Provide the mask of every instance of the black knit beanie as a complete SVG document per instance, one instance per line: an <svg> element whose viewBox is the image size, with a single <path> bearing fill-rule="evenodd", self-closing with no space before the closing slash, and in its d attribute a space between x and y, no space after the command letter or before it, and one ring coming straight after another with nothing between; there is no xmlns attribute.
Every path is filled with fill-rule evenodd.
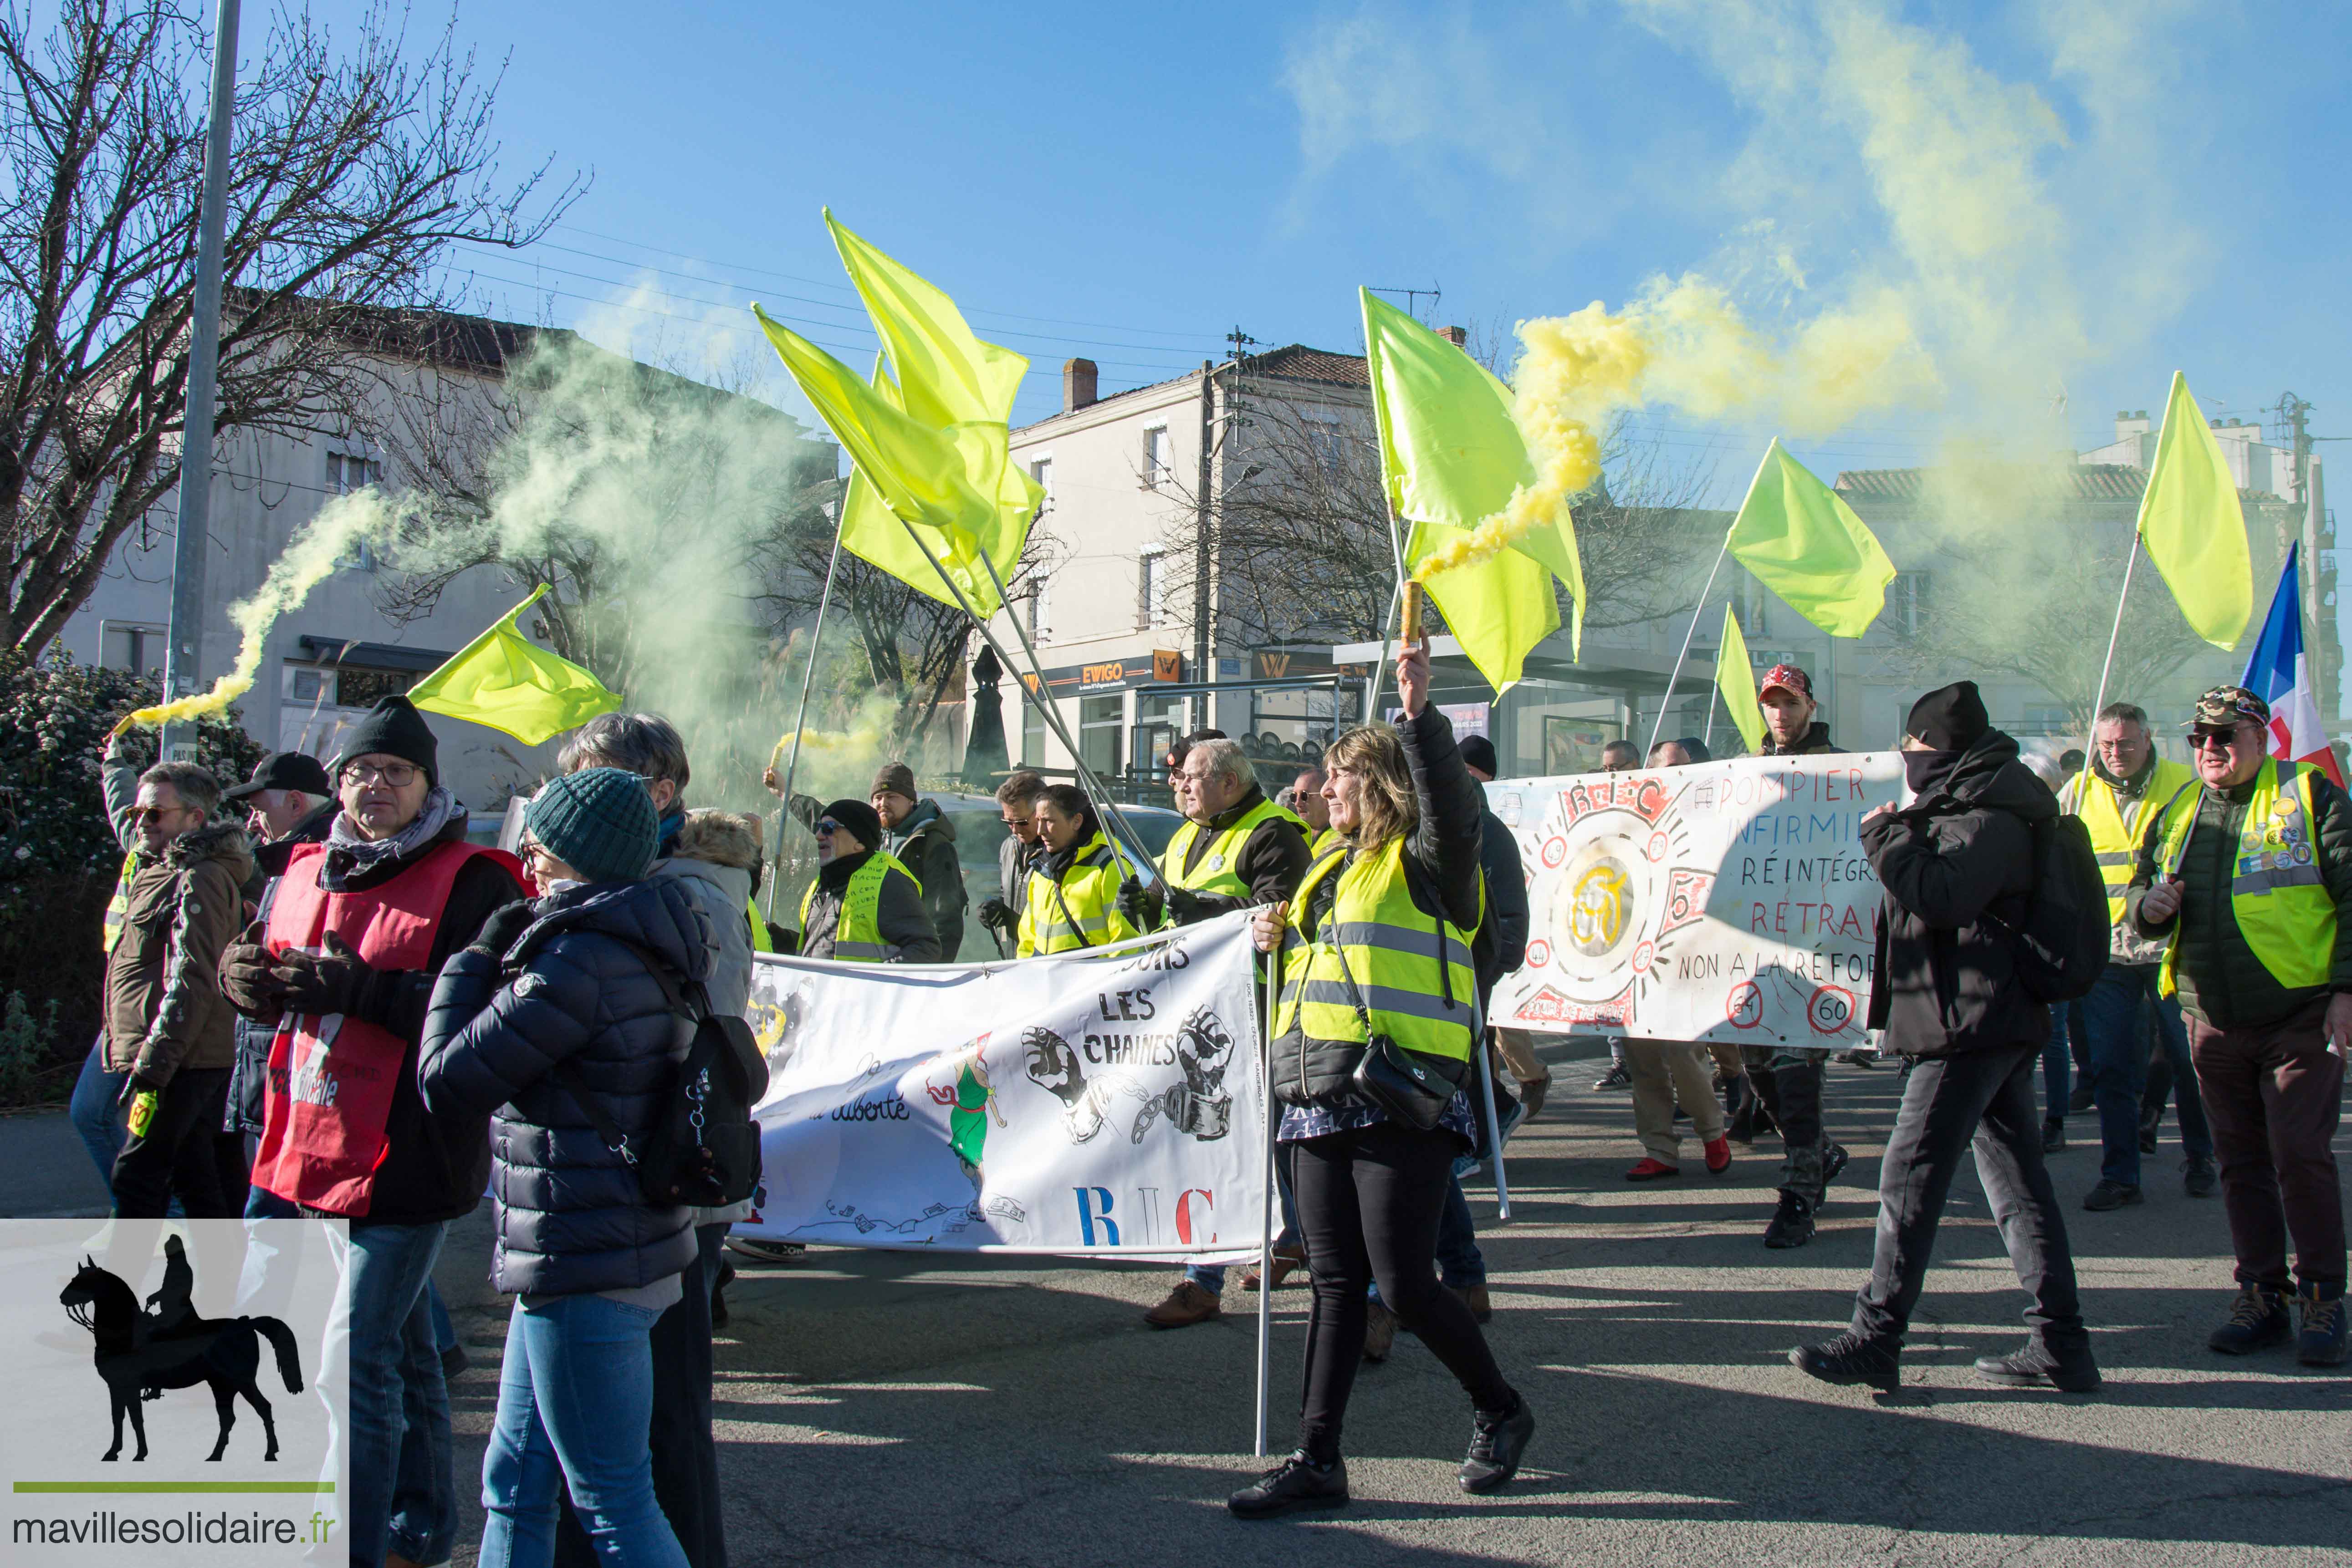
<svg viewBox="0 0 2352 1568"><path fill-rule="evenodd" d="M331 772L339 774L346 763L366 754L383 754L402 758L424 771L429 785L437 785L437 742L423 715L405 696L393 695L381 698L352 727L343 732Z"/></svg>
<svg viewBox="0 0 2352 1568"><path fill-rule="evenodd" d="M818 819L830 818L852 833L868 850L884 847L884 832L879 816L868 803L848 798L835 801L824 806Z"/></svg>
<svg viewBox="0 0 2352 1568"><path fill-rule="evenodd" d="M1967 750L1990 730L1990 720L1977 686L1972 680L1961 680L1925 694L1913 704L1906 722L1906 733L1937 751L1959 752Z"/></svg>

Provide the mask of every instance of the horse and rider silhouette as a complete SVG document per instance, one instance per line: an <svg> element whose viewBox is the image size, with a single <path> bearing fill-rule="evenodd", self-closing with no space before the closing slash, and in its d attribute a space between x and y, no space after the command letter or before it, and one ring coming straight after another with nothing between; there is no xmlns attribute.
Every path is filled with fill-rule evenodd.
<svg viewBox="0 0 2352 1568"><path fill-rule="evenodd" d="M279 1457L272 1409L257 1384L264 1335L275 1350L281 1379L290 1393L301 1393L303 1383L295 1335L285 1322L268 1315L210 1320L197 1315L191 1300L194 1277L179 1236L165 1238L166 1267L162 1286L148 1300L152 1311L142 1311L133 1288L88 1257L58 1297L72 1321L95 1335L93 1365L107 1385L111 1398L112 1444L101 1459L117 1461L122 1447L126 1414L138 1441L134 1462L149 1457L141 1401L160 1397L163 1390L209 1384L219 1417L218 1438L207 1459L222 1460L235 1419L234 1399L241 1394L260 1418L267 1438L266 1461Z"/></svg>

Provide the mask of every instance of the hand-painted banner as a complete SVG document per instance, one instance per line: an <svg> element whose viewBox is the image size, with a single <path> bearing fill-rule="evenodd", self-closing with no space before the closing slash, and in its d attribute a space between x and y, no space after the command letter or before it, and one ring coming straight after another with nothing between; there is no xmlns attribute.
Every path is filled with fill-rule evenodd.
<svg viewBox="0 0 2352 1568"><path fill-rule="evenodd" d="M1529 881L1530 942L1526 965L1497 986L1490 1010L1496 1024L1548 1033L1601 1028L1643 1037L1845 1048L1864 1039L1880 885L1858 840L1862 815L1902 795L1902 767L1895 752L1739 759L1661 770L1495 783L1486 787L1490 808L1515 831Z"/></svg>
<svg viewBox="0 0 2352 1568"><path fill-rule="evenodd" d="M759 1108L765 1173L755 1215L734 1233L770 1239L882 1247L1208 1259L1255 1256L1262 1226L1265 1111L1247 921L1238 914L1114 948L1009 963L923 966L867 965L759 956L749 1019L770 1061L771 1089Z"/></svg>

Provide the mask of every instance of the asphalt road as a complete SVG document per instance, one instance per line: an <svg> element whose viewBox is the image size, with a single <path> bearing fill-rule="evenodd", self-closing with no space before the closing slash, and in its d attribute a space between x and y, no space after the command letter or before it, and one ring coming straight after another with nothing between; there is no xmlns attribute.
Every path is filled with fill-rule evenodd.
<svg viewBox="0 0 2352 1568"><path fill-rule="evenodd" d="M2074 1206L2096 1177L2096 1148L2079 1144L2053 1161L2107 1387L2095 1399L1997 1390L1974 1380L1972 1358L2021 1342L2023 1306L1973 1177L1959 1184L1896 1394L1820 1386L1784 1363L1787 1348L1840 1329L1869 1258L1878 1153L1899 1087L1895 1073L1832 1068L1831 1127L1855 1154L1811 1246L1782 1254L1759 1246L1778 1163L1769 1142L1722 1179L1629 1188L1621 1173L1636 1156L1625 1095L1591 1091L1591 1064L1567 1066L1545 1116L1511 1144L1515 1219L1495 1224L1491 1191L1474 1188L1496 1310L1490 1335L1540 1420L1528 1470L1504 1495L1465 1499L1452 1479L1468 1433L1466 1401L1411 1338L1358 1382L1346 1441L1356 1502L1336 1517L1239 1524L1221 1500L1250 1477L1255 1298L1229 1288L1225 1321L1162 1334L1139 1324L1173 1272L819 1249L792 1267L744 1269L718 1352L719 1438L734 1561L921 1568L928 1564L1567 1563L2352 1563L2352 1376L2300 1369L2286 1351L2232 1362L2203 1349L2231 1295L2226 1225L2218 1201L2183 1197L2170 1122L2141 1208L2092 1215ZM478 1214L456 1234L439 1273L477 1361L455 1392L465 1517L457 1561L469 1563L480 1524L474 1483L494 1399L504 1305L487 1289L488 1217ZM1292 1433L1307 1296L1296 1288L1276 1294L1276 1441Z"/></svg>

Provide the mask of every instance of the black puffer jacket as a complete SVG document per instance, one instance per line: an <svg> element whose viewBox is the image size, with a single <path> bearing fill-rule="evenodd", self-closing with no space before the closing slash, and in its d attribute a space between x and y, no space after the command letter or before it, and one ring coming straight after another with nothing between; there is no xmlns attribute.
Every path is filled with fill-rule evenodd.
<svg viewBox="0 0 2352 1568"><path fill-rule="evenodd" d="M695 892L675 879L583 886L539 900L531 924L499 955L471 946L448 962L434 991L418 1076L426 1103L436 1115L456 1120L489 1111L496 1230L492 1280L500 1291L570 1294L641 1288L679 1272L698 1257L689 1208L646 1205L629 1165L605 1142L552 1069L570 1061L625 1133L649 1130L667 1101L675 1061L684 1056L693 1031L647 965L649 953L686 982L708 978L719 946Z"/></svg>
<svg viewBox="0 0 2352 1568"><path fill-rule="evenodd" d="M922 800L895 831L888 833L887 846L921 884L921 900L940 948L939 958L923 962L954 962L961 947L967 899L956 842L956 829L934 800Z"/></svg>
<svg viewBox="0 0 2352 1568"><path fill-rule="evenodd" d="M2048 787L2021 763L2014 740L1990 730L1961 755L1947 780L1907 808L1874 817L1860 830L1864 847L1885 890L1878 918L1869 1026L1887 1030L1886 1048L1906 1056L1937 1057L2047 1040L2049 1011L2015 979L2011 926L2023 917L2033 881L2032 824L2057 816L2057 801Z"/></svg>

